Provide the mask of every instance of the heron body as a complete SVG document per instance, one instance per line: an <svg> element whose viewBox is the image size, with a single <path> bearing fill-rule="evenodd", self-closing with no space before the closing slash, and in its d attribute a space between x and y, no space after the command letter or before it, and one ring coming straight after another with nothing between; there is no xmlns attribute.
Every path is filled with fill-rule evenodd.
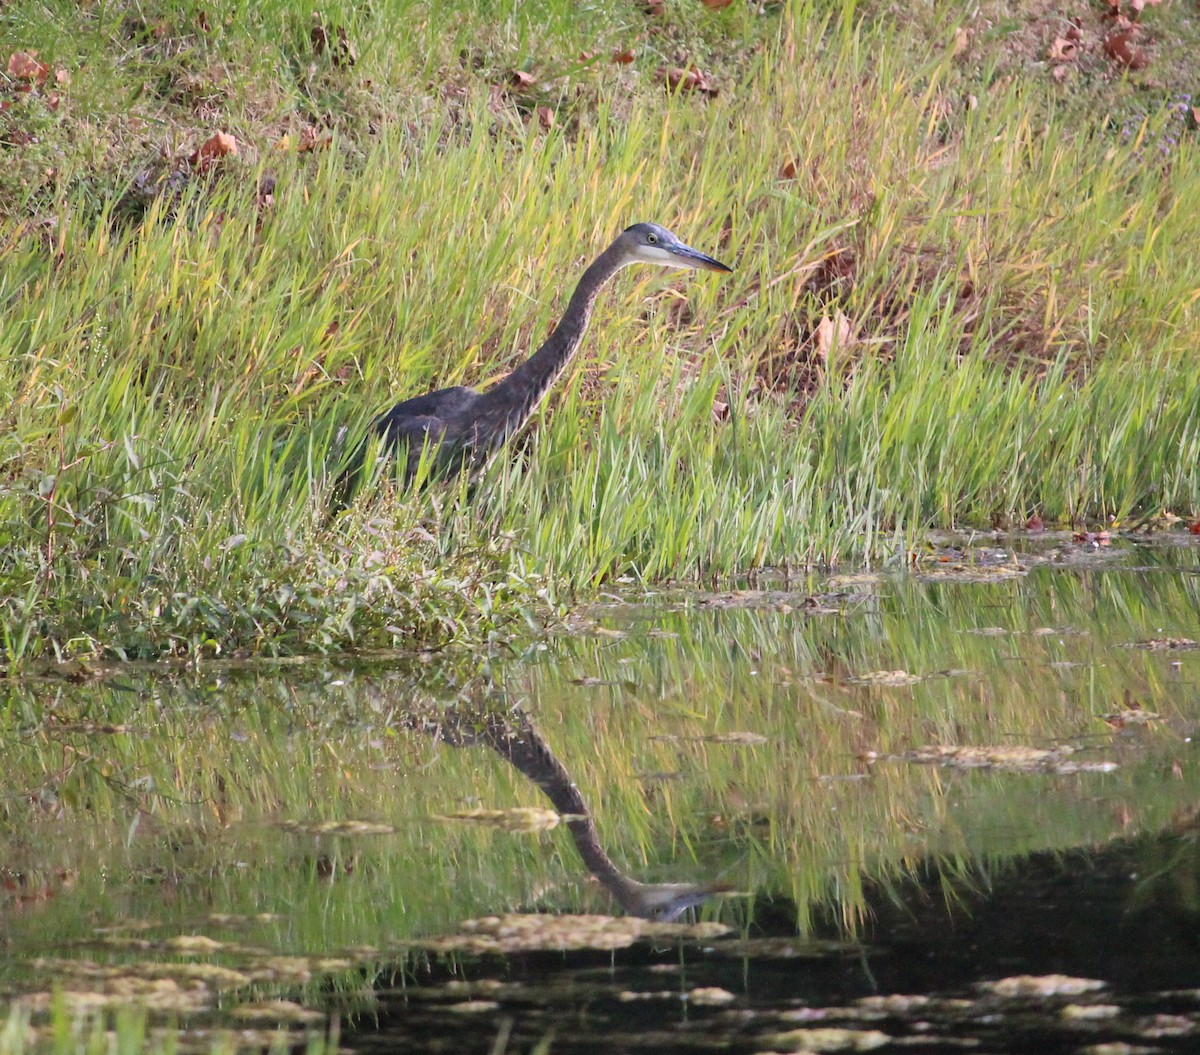
<svg viewBox="0 0 1200 1055"><path fill-rule="evenodd" d="M412 479L423 457L431 459L435 475L449 475L464 469L477 474L500 447L524 425L580 347L597 296L603 286L621 267L640 262L678 268L728 272L733 269L681 242L674 234L656 224L638 223L625 230L583 273L558 324L540 348L501 380L483 392L460 386L438 390L400 402L373 421L372 429L390 455L400 461L405 481ZM352 488L362 462L362 450L339 482Z"/></svg>

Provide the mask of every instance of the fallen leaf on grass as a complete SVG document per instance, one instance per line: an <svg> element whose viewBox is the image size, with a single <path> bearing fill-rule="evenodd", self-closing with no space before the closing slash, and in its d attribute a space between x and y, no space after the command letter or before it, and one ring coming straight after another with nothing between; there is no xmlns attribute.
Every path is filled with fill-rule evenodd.
<svg viewBox="0 0 1200 1055"><path fill-rule="evenodd" d="M37 51L26 52L18 51L12 53L8 61L7 68L8 75L18 80L31 82L39 85L43 83L49 75L50 67L46 64L37 59Z"/></svg>
<svg viewBox="0 0 1200 1055"><path fill-rule="evenodd" d="M817 354L823 362L827 362L831 351L836 347L843 351L850 348L855 342L854 329L848 317L839 311L833 318L823 317L817 325L816 336Z"/></svg>
<svg viewBox="0 0 1200 1055"><path fill-rule="evenodd" d="M1048 55L1049 60L1054 63L1061 63L1074 61L1078 54L1078 44L1064 37L1056 37L1052 43Z"/></svg>
<svg viewBox="0 0 1200 1055"><path fill-rule="evenodd" d="M660 68L658 73L664 80L669 91L681 93L698 92L712 98L718 94L719 90L711 85L704 73L694 66L689 68L677 67Z"/></svg>
<svg viewBox="0 0 1200 1055"><path fill-rule="evenodd" d="M549 106L538 106L536 110L539 123L542 129L548 131L553 128L555 121L555 113Z"/></svg>
<svg viewBox="0 0 1200 1055"><path fill-rule="evenodd" d="M208 170L224 157L238 155L238 149L236 141L232 135L222 132L217 132L208 139L190 155L189 162L203 172Z"/></svg>
<svg viewBox="0 0 1200 1055"><path fill-rule="evenodd" d="M1132 70L1139 70L1145 68L1150 61L1144 50L1133 46L1139 31L1135 25L1109 35L1104 42L1104 50L1110 59L1123 65Z"/></svg>
<svg viewBox="0 0 1200 1055"><path fill-rule="evenodd" d="M301 130L297 145L297 151L303 153L328 147L332 141L332 133L321 134L315 126L308 125Z"/></svg>
<svg viewBox="0 0 1200 1055"><path fill-rule="evenodd" d="M532 87L535 83L535 79L532 74L521 70L513 70L510 75L509 80L510 86L520 89L526 89Z"/></svg>
<svg viewBox="0 0 1200 1055"><path fill-rule="evenodd" d="M572 814L561 815L555 811L539 807L516 807L504 810L479 808L442 815L434 815L434 820L468 822L516 833L532 833L553 830L561 821L584 820L587 816Z"/></svg>
<svg viewBox="0 0 1200 1055"><path fill-rule="evenodd" d="M344 26L336 25L327 28L319 13L314 12L312 16L312 27L310 31L310 38L314 52L317 56L328 54L333 65L340 68L350 68L357 62L357 49L350 39Z"/></svg>
<svg viewBox="0 0 1200 1055"><path fill-rule="evenodd" d="M634 62L635 58L635 54L632 49L622 49L614 52L612 56L612 61L617 64L630 64Z"/></svg>

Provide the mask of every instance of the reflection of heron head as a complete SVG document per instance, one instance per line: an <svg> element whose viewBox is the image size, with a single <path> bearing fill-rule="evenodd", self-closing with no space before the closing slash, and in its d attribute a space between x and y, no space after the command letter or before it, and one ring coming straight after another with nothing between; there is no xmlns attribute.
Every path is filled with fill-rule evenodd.
<svg viewBox="0 0 1200 1055"><path fill-rule="evenodd" d="M613 892L623 907L629 914L659 922L674 922L688 909L702 903L715 894L726 892L732 888L722 884L691 884L683 883L645 884L629 880L618 888L614 887Z"/></svg>
<svg viewBox="0 0 1200 1055"><path fill-rule="evenodd" d="M652 223L638 223L627 228L617 240L624 250L626 263L642 262L677 268L696 269L720 272L731 272L732 268L685 244L667 229Z"/></svg>

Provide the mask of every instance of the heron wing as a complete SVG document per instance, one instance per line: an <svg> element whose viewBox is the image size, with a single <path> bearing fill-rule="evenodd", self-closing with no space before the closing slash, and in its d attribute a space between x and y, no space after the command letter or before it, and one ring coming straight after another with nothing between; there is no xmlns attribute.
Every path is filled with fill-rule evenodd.
<svg viewBox="0 0 1200 1055"><path fill-rule="evenodd" d="M407 473L414 472L421 456L422 449L427 446L439 448L439 461L449 464L467 437L464 430L470 430L469 408L479 396L474 390L460 386L441 390L401 402L375 420L374 429L384 440L386 446L395 452L402 447L407 449Z"/></svg>

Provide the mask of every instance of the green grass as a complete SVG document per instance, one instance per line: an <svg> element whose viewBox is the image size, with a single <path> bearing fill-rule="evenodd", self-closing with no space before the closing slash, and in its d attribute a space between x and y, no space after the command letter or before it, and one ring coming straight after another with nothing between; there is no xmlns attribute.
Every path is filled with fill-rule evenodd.
<svg viewBox="0 0 1200 1055"><path fill-rule="evenodd" d="M523 608L607 580L728 576L763 566L873 560L904 552L926 529L1042 517L1075 523L1200 506L1200 373L1196 370L1200 165L1169 90L1140 89L1142 120L1125 139L1115 117L1131 83L1095 76L1085 89L1057 89L1035 65L1013 79L994 78L982 33L968 65L953 55L954 27L891 23L874 10L796 3L759 15L739 4L717 14L681 0L655 21L631 7L580 12L565 2L458 8L393 0L368 12L321 6L328 32L344 25L359 54L353 67L314 53L308 7L251 4L204 30L200 8L10 4L3 13L3 47L31 49L72 76L53 111L43 91L13 94L5 133L36 131L37 143L5 147L0 312L0 544L1 643L9 667L40 657L306 651L486 638ZM325 512L330 482L373 414L390 401L438 385L487 381L519 361L549 330L583 264L630 221L661 220L693 244L738 264L729 279L626 272L603 296L581 357L518 454L495 465L472 506L452 487L362 503L331 523ZM708 70L721 93L713 99L664 93L658 68L691 59ZM186 158L217 128L237 136L240 153L201 176ZM825 357L818 324L843 316L854 338ZM507 87L512 69L533 73L532 88ZM305 127L330 143L298 153ZM629 67L607 61L625 46L637 52Z"/></svg>

